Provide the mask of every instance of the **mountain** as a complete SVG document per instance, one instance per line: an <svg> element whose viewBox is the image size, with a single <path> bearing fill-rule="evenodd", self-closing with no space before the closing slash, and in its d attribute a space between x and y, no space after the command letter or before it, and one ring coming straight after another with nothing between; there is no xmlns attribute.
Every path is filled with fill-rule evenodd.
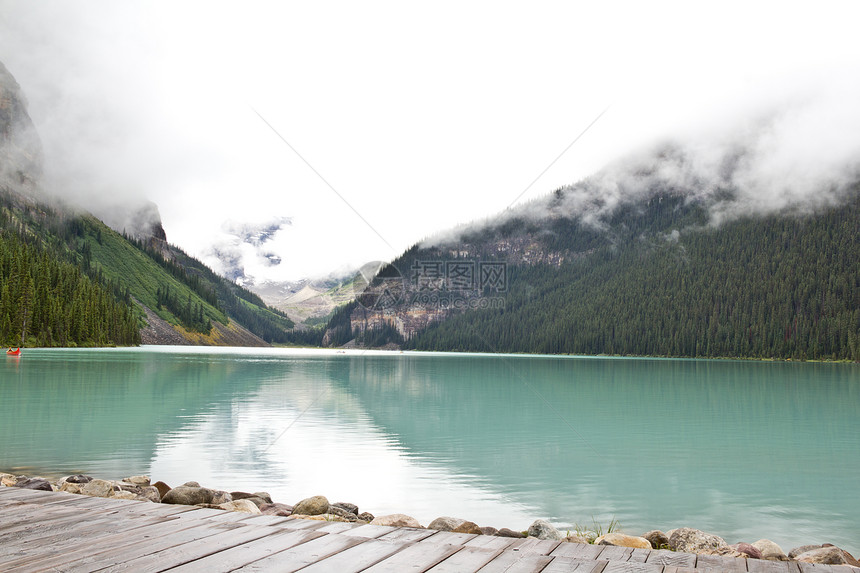
<svg viewBox="0 0 860 573"><path fill-rule="evenodd" d="M155 204L145 202L115 206L111 223L121 234L90 213L78 207L67 205L43 189L41 146L19 85L0 63L0 344L42 346L157 344L191 344L253 346L287 342L293 323L286 315L268 307L257 295L219 276L175 245L169 244Z"/></svg>
<svg viewBox="0 0 860 573"><path fill-rule="evenodd" d="M848 182L823 188L817 193L766 209L733 183L732 166L743 164L743 149L733 163L723 163L719 181L696 173L677 174L690 162L681 149L663 149L648 157L604 173L497 216L495 220L448 233L416 245L381 271L356 301L338 311L328 323L323 343L333 346L350 344L429 350L565 354L860 360L860 184Z"/></svg>

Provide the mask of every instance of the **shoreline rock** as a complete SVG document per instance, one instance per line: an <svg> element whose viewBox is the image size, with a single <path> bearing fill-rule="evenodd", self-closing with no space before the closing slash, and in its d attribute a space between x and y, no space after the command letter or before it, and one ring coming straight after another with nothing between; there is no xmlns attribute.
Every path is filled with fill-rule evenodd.
<svg viewBox="0 0 860 573"><path fill-rule="evenodd" d="M172 488L161 480L151 484L149 476L133 476L119 480L105 480L83 475L70 475L53 482L37 476L19 476L0 472L1 486L50 491L61 491L79 495L160 503L187 505L260 515L270 515L300 519L335 521L425 529L415 518L404 514L374 515L366 511L360 513L357 505L346 502L330 503L325 496L319 495L300 500L293 505L274 502L267 492L231 492L203 487L198 482L190 481ZM706 555L719 555L747 559L796 562L860 567L860 562L846 551L829 543L797 546L786 553L779 545L768 539L760 539L752 543L740 541L730 546L722 537L689 527L682 527L665 532L652 530L637 536L614 532L598 536L588 531L585 536L563 534L547 520L536 519L525 532L479 525L464 518L441 516L430 522L426 529L513 538L529 537L566 542L667 550Z"/></svg>

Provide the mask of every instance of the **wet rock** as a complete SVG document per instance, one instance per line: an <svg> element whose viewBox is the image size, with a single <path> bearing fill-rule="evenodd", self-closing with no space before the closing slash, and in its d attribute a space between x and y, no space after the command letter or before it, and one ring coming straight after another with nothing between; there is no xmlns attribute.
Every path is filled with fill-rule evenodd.
<svg viewBox="0 0 860 573"><path fill-rule="evenodd" d="M348 512L357 515L359 514L358 510L358 506L354 504L345 502L339 502L332 504L332 507L336 507Z"/></svg>
<svg viewBox="0 0 860 573"><path fill-rule="evenodd" d="M528 536L540 539L561 540L564 536L555 527L545 520L541 519L538 519L529 526L528 531Z"/></svg>
<svg viewBox="0 0 860 573"><path fill-rule="evenodd" d="M162 496L161 502L168 504L194 505L203 504L211 504L214 493L211 489L195 486L182 485L169 490L166 494ZM188 482L192 484L197 482Z"/></svg>
<svg viewBox="0 0 860 573"><path fill-rule="evenodd" d="M363 512L358 515L358 520L360 521L364 521L369 523L373 521L375 519L374 515L369 512Z"/></svg>
<svg viewBox="0 0 860 573"><path fill-rule="evenodd" d="M225 491L219 490L215 490L210 503L215 505L219 505L227 503L234 501L234 499L230 493Z"/></svg>
<svg viewBox="0 0 860 573"><path fill-rule="evenodd" d="M821 564L840 565L849 564L843 551L839 547L832 546L823 546L799 554L794 558L799 562Z"/></svg>
<svg viewBox="0 0 860 573"><path fill-rule="evenodd" d="M748 543L741 542L736 544L730 545L729 547L738 552L750 558L757 559L763 559L762 554L760 550L753 545Z"/></svg>
<svg viewBox="0 0 860 573"><path fill-rule="evenodd" d="M95 479L91 476L79 474L64 477L60 481L64 483L86 484Z"/></svg>
<svg viewBox="0 0 860 573"><path fill-rule="evenodd" d="M517 538L523 538L527 536L527 535L521 532L514 531L510 529L506 528L501 528L496 535L500 537Z"/></svg>
<svg viewBox="0 0 860 573"><path fill-rule="evenodd" d="M259 507L248 499L242 499L219 504L222 509L229 511L240 512L252 514L261 514Z"/></svg>
<svg viewBox="0 0 860 573"><path fill-rule="evenodd" d="M787 561L789 558L778 544L768 539L760 539L752 544L752 546L759 550L762 555L762 559L774 561Z"/></svg>
<svg viewBox="0 0 860 573"><path fill-rule="evenodd" d="M166 495L166 493L172 489L169 485L162 481L158 481L151 485L156 488L159 493L161 499Z"/></svg>
<svg viewBox="0 0 860 573"><path fill-rule="evenodd" d="M586 538L576 535L569 535L562 540L564 542L573 543L588 544L588 540Z"/></svg>
<svg viewBox="0 0 860 573"><path fill-rule="evenodd" d="M710 550L714 550L719 548L728 547L728 545L721 537L711 534L706 533L700 530L685 527L673 530L669 538L669 546L671 550L676 551L694 553L705 553Z"/></svg>
<svg viewBox="0 0 860 573"><path fill-rule="evenodd" d="M493 536L497 535L498 531L496 528L489 526L485 526L480 528L482 536L483 535Z"/></svg>
<svg viewBox="0 0 860 573"><path fill-rule="evenodd" d="M423 528L415 518L404 514L388 514L390 515L379 516L373 519L370 523L372 525L379 525L397 527L402 527Z"/></svg>
<svg viewBox="0 0 860 573"><path fill-rule="evenodd" d="M440 531L452 531L467 520L464 519L457 518L453 517L443 516L435 518L427 527L427 529L432 529Z"/></svg>
<svg viewBox="0 0 860 573"><path fill-rule="evenodd" d="M126 483L142 487L151 485L149 476L133 476L122 479L122 481Z"/></svg>
<svg viewBox="0 0 860 573"><path fill-rule="evenodd" d="M31 478L25 477L18 478L13 486L24 489L47 491L54 491L49 481L43 478L35 477Z"/></svg>
<svg viewBox="0 0 860 573"><path fill-rule="evenodd" d="M280 503L275 503L271 504L264 504L261 506L259 508L262 514L267 515L274 515L286 517L291 515L292 511L292 506Z"/></svg>
<svg viewBox="0 0 860 573"><path fill-rule="evenodd" d="M481 529L478 525L473 522L469 521L464 521L462 523L452 530L452 532L457 533L465 533L478 535L482 535Z"/></svg>
<svg viewBox="0 0 860 573"><path fill-rule="evenodd" d="M593 544L598 545L606 545L647 549L652 549L651 542L643 537L638 537L627 535L621 533L613 532L598 537Z"/></svg>
<svg viewBox="0 0 860 573"><path fill-rule="evenodd" d="M799 555L808 551L820 548L824 546L820 544L809 544L796 547L790 550L787 556L791 559L795 559Z"/></svg>
<svg viewBox="0 0 860 573"><path fill-rule="evenodd" d="M295 504L292 513L304 515L319 515L326 514L329 509L329 502L326 497L319 495L304 499Z"/></svg>
<svg viewBox="0 0 860 573"><path fill-rule="evenodd" d="M81 488L81 493L85 495L96 497L110 497L114 492L114 484L110 481L99 479L92 479Z"/></svg>
<svg viewBox="0 0 860 573"><path fill-rule="evenodd" d="M669 538L665 533L659 530L652 530L645 533L641 536L649 541L653 549L665 549L669 547Z"/></svg>
<svg viewBox="0 0 860 573"><path fill-rule="evenodd" d="M347 511L339 507L333 506L329 506L329 513L341 517L350 522L354 522L358 520L358 518L356 514Z"/></svg>

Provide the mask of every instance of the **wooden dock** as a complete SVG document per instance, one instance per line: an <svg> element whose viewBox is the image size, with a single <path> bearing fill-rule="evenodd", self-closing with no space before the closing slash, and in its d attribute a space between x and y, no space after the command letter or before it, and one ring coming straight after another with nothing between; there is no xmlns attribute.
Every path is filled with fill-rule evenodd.
<svg viewBox="0 0 860 573"><path fill-rule="evenodd" d="M295 519L230 512L195 507L89 497L81 495L0 487L0 569L3 573L48 571L77 572L110 571L149 572L170 571L216 573L229 571L335 573L381 572L482 573L563 573L572 572L611 573L677 573L701 571L731 571L807 573L860 573L859 568L739 559L650 550L474 535L430 530Z"/></svg>

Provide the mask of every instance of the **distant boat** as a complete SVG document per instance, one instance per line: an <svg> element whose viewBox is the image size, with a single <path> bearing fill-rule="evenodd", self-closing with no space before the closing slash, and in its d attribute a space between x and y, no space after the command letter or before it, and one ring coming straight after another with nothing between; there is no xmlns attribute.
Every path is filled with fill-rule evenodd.
<svg viewBox="0 0 860 573"><path fill-rule="evenodd" d="M8 348L6 352L7 355L20 355L21 350L19 346L19 348L12 349L14 348Z"/></svg>

